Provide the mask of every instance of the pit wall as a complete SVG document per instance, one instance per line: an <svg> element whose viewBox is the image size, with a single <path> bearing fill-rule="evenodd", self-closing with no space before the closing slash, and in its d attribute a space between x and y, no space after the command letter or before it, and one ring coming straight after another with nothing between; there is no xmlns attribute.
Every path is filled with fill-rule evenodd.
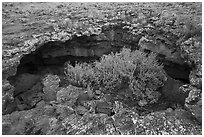
<svg viewBox="0 0 204 137"><path fill-rule="evenodd" d="M10 82L14 78L15 78L20 74L26 73L37 74L39 70L45 70L46 66L49 68L52 66L53 70L60 65L62 67L58 70L61 72L56 72L56 74L63 74L63 64L66 60L66 57L71 58L75 61L78 59L83 58L91 59L93 60L98 58L105 54L118 51L124 47L130 48L134 50L139 48L144 50L144 49L152 51L161 55L160 59L164 65L173 66L170 64L174 64L172 70L171 67L167 67L167 74L170 74L176 70L178 74L185 73L185 75L175 75L175 78L180 79L187 79L190 72L189 66L184 63L182 59L177 50L170 51L169 44L165 46L165 43L157 42L160 43L156 45L154 41L153 47L149 48L149 41L147 42L142 33L133 34L126 28L124 24L117 25L104 26L100 29L96 28L95 31L88 32L84 33L70 35L69 32L62 31L58 33L57 32L41 34L33 36L33 39L27 41L22 45L17 46L21 48L17 48L14 50L3 50L3 69L2 73L3 79L3 108L5 108L14 102L15 87ZM187 65L187 71L183 71L183 65ZM6 109L5 113L10 113ZM177 68L175 68L175 63L176 65Z"/></svg>

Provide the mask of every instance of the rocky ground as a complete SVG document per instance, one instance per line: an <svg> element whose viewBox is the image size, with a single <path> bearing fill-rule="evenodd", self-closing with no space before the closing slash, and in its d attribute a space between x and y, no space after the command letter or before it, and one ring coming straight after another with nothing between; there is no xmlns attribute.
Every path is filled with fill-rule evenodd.
<svg viewBox="0 0 204 137"><path fill-rule="evenodd" d="M202 28L201 24L202 14L202 3L4 3L2 5L2 40L3 44L2 49L2 134L44 135L87 134L104 134L125 135L129 134L146 135L157 135L162 134L179 135L202 134L202 52L201 48L202 44ZM139 106L135 104L134 100L130 100L127 89L121 87L115 95L110 92L104 92L99 89L95 90L88 87L81 87L67 83L64 73L64 63L69 60L74 66L76 62L91 62L98 59L103 55L118 51L124 47L130 48L133 50L138 49L156 53L158 61L163 64L167 79L160 90L162 97L155 104L144 107L142 101Z"/></svg>

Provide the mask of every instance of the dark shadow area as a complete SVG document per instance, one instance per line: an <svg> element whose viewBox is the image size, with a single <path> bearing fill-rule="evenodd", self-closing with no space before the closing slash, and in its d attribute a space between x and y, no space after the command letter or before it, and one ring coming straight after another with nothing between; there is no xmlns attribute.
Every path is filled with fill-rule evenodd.
<svg viewBox="0 0 204 137"><path fill-rule="evenodd" d="M176 80L182 81L182 82L190 84L188 83L190 83L189 79L189 75L192 69L188 64L182 64L182 65L170 62L171 63L166 64L168 63L164 64L164 69L169 76Z"/></svg>
<svg viewBox="0 0 204 137"><path fill-rule="evenodd" d="M190 82L189 77L191 70L192 72L193 67L188 64L184 62L185 63L180 64L167 60L166 60L164 55L158 54L156 59L157 59L159 63L163 64L164 68L163 68L168 75L172 78L176 80L183 81L181 82L189 84ZM147 51L144 52L149 53L151 52L147 50Z"/></svg>

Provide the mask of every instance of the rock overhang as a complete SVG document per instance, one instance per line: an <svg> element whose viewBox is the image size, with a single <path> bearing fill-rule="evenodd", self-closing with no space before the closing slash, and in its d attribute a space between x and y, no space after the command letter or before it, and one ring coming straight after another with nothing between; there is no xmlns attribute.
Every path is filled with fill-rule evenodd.
<svg viewBox="0 0 204 137"><path fill-rule="evenodd" d="M51 54L56 49L60 49L60 48L64 49L68 48L69 50L70 51L62 50L61 51L60 56L64 54L66 55L81 56L88 56L88 54L92 56L100 56L104 53L97 53L97 45L100 45L100 42L102 42L101 48L103 49L108 47L115 46L121 47L121 45L132 45L128 47L131 47L136 46L141 36L139 35L134 35L130 33L132 32L125 30L123 30L120 25L115 24L115 28L113 24L109 26L108 25L104 25L105 27L102 26L101 29L95 28L91 28L94 30L98 30L96 31L87 31L91 29L89 28L82 32L72 32L64 30L60 30L48 33L45 33L37 35L33 35L32 39L27 40L23 43L18 44L16 48L12 48L7 50L3 50L3 70L2 68L3 75L3 79L5 79L9 77L10 76L15 75L15 71L10 68L15 68L20 64L20 60L25 56L33 53L44 46L47 45L53 46L52 51L44 52L44 56L45 58ZM92 40L92 43L89 45L82 43L87 41L82 40L84 39L88 41ZM72 44L75 44L75 47L72 46ZM81 37L82 41L80 43L80 39ZM76 40L79 41L77 44ZM80 52L80 51L84 51L85 52ZM120 32L121 30L124 32ZM71 42L69 43L69 41L73 41ZM119 32L117 32L118 29ZM75 41L75 43L72 42ZM89 48L92 47L92 49ZM54 56L54 54L51 55ZM51 44L54 43L56 44ZM81 47L83 48L78 48Z"/></svg>

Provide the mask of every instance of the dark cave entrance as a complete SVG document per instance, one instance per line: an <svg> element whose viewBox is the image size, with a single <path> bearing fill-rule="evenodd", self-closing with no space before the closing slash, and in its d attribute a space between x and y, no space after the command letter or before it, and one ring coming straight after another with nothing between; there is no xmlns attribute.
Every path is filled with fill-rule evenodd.
<svg viewBox="0 0 204 137"><path fill-rule="evenodd" d="M91 63L97 60L99 60L100 57L95 56L93 57L83 57L81 56L77 57L70 55L57 57L53 58L54 57L46 58L42 58L39 53L35 53L32 55L30 54L25 56L21 59L20 64L17 68L16 76L24 73L37 74L43 75L43 70L48 69L50 69L50 73L54 74L55 75L63 75L62 69L64 68L64 63L68 61L71 65L75 66L76 63L81 63L85 62L87 63ZM29 59L31 56L32 60L28 61L28 57ZM56 69L56 71L52 71L52 69Z"/></svg>
<svg viewBox="0 0 204 137"><path fill-rule="evenodd" d="M168 75L172 78L176 80L182 81L184 83L189 84L190 82L189 77L191 70L192 72L193 67L191 67L188 63L184 62L182 63L184 64L178 64L178 63L167 60L165 60L165 56L163 55L158 54L157 58L158 62L162 63L164 67L165 68L163 68Z"/></svg>
<svg viewBox="0 0 204 137"><path fill-rule="evenodd" d="M170 62L172 63L170 64L164 65L164 69L169 76L176 80L183 81L181 82L189 84L190 83L189 76L190 73L192 69L188 64L184 64L182 65Z"/></svg>

